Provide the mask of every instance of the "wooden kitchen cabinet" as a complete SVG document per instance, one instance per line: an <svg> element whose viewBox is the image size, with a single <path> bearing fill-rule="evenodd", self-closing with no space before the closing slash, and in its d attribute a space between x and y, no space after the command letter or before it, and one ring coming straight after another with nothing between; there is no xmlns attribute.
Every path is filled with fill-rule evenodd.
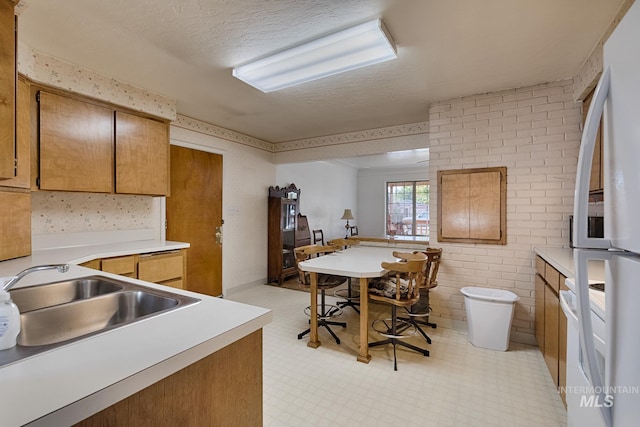
<svg viewBox="0 0 640 427"><path fill-rule="evenodd" d="M258 330L179 371L154 383L148 387L76 424L79 427L118 426L228 426L261 427L263 423L263 359L262 330Z"/></svg>
<svg viewBox="0 0 640 427"><path fill-rule="evenodd" d="M558 337L558 383L560 395L566 408L566 391L565 387L566 385L567 339L567 319L561 307L559 309L558 330L559 328ZM560 290L569 290L565 283L566 276L565 278L562 274L560 277Z"/></svg>
<svg viewBox="0 0 640 427"><path fill-rule="evenodd" d="M2 210L0 217L0 260L5 260L30 255L31 253L31 196L28 192L8 191L0 191L0 206Z"/></svg>
<svg viewBox="0 0 640 427"><path fill-rule="evenodd" d="M169 194L169 127L168 122L148 117L138 113L124 111L110 104L51 88L36 87L38 108L37 112L39 137L32 146L34 161L32 188L46 190L133 194L163 196Z"/></svg>
<svg viewBox="0 0 640 427"><path fill-rule="evenodd" d="M21 75L18 80L17 105L16 118L17 122L16 141L16 172L13 178L0 181L0 187L5 187L30 189L30 169L31 125L30 102L30 85Z"/></svg>
<svg viewBox="0 0 640 427"><path fill-rule="evenodd" d="M558 371L559 349L559 328L558 324L559 318L559 300L557 295L547 283L544 292L544 321L545 325L544 340L544 351L543 353L546 365L556 386L558 386Z"/></svg>
<svg viewBox="0 0 640 427"><path fill-rule="evenodd" d="M600 125L597 130L592 165L591 169L589 189L590 193L602 193L604 186L603 155L603 131L602 120L601 118ZM586 120L586 117L593 97L594 91L592 91L583 101L583 124Z"/></svg>
<svg viewBox="0 0 640 427"><path fill-rule="evenodd" d="M130 194L169 195L169 132L167 123L152 119L122 112L117 110L115 114L116 146L115 170L116 174L116 193Z"/></svg>
<svg viewBox="0 0 640 427"><path fill-rule="evenodd" d="M138 261L138 279L169 286L184 289L186 282L186 255L184 250L140 255Z"/></svg>
<svg viewBox="0 0 640 427"><path fill-rule="evenodd" d="M438 170L438 241L466 243L506 244L506 167L448 170Z"/></svg>
<svg viewBox="0 0 640 427"><path fill-rule="evenodd" d="M98 259L91 260L81 264L81 266L151 282L182 289L186 289L186 268L187 258L186 249L179 250L156 252Z"/></svg>
<svg viewBox="0 0 640 427"><path fill-rule="evenodd" d="M17 40L16 21L14 10L16 2L11 0L0 0L0 180L11 178L15 177L16 135L15 117L16 113L16 91L17 83L16 52Z"/></svg>
<svg viewBox="0 0 640 427"><path fill-rule="evenodd" d="M535 328L536 338L548 369L553 380L558 389L563 402L566 406L564 390L566 383L566 345L567 321L559 302L559 291L567 289L565 283L566 277L543 259L537 255L536 259L535 296Z"/></svg>
<svg viewBox="0 0 640 427"><path fill-rule="evenodd" d="M113 112L108 108L81 100L43 91L38 93L40 142L39 147L39 188L43 190L53 190L113 193L114 172Z"/></svg>
<svg viewBox="0 0 640 427"><path fill-rule="evenodd" d="M136 255L130 255L128 256L114 257L110 258L102 259L100 269L103 271L128 277L137 278L136 261Z"/></svg>
<svg viewBox="0 0 640 427"><path fill-rule="evenodd" d="M543 278L540 275L536 274L535 279L535 334L536 340L541 351L544 355L544 328L545 324L544 309L545 309L544 300L545 283Z"/></svg>

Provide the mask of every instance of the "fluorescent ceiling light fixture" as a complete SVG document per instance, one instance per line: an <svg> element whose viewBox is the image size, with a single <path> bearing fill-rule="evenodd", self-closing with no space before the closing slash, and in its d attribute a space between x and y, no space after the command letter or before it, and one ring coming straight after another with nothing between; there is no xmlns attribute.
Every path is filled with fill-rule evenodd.
<svg viewBox="0 0 640 427"><path fill-rule="evenodd" d="M334 33L277 53L233 69L233 76L266 93L374 64L397 58L396 46L380 18L371 21Z"/></svg>

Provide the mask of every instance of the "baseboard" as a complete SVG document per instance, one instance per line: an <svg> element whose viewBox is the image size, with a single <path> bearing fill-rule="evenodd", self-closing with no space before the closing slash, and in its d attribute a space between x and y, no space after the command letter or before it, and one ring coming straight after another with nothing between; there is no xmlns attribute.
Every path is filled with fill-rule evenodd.
<svg viewBox="0 0 640 427"><path fill-rule="evenodd" d="M255 286L264 286L264 284L268 282L266 276L265 278L235 286L227 289L223 289L223 297L230 297L230 296L240 292L246 290Z"/></svg>

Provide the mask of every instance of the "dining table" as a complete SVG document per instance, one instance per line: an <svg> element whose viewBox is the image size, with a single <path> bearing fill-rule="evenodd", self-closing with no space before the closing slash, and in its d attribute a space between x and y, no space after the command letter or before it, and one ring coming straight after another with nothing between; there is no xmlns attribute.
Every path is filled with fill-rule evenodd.
<svg viewBox="0 0 640 427"><path fill-rule="evenodd" d="M318 274L329 274L359 279L360 293L359 349L357 360L367 364L371 358L368 352L368 283L369 279L383 276L387 271L380 264L385 261L392 262L399 260L392 255L395 248L380 246L355 246L301 262L298 265L301 270L309 273L311 282L310 289L311 297L310 312L310 339L307 346L317 349L321 344L318 337L318 309L317 302L318 286Z"/></svg>

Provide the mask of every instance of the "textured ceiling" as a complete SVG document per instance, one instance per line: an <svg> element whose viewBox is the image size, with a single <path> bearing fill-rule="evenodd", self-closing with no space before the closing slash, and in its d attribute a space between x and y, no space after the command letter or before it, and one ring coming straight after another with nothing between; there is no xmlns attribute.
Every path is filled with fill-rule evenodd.
<svg viewBox="0 0 640 427"><path fill-rule="evenodd" d="M623 0L317 0L108 0L23 0L19 29L20 40L35 50L177 100L178 113L272 142L279 142L423 121L428 119L428 106L433 101L573 77L621 6ZM232 67L317 36L372 19L381 16L398 46L399 59L265 95L231 76Z"/></svg>

